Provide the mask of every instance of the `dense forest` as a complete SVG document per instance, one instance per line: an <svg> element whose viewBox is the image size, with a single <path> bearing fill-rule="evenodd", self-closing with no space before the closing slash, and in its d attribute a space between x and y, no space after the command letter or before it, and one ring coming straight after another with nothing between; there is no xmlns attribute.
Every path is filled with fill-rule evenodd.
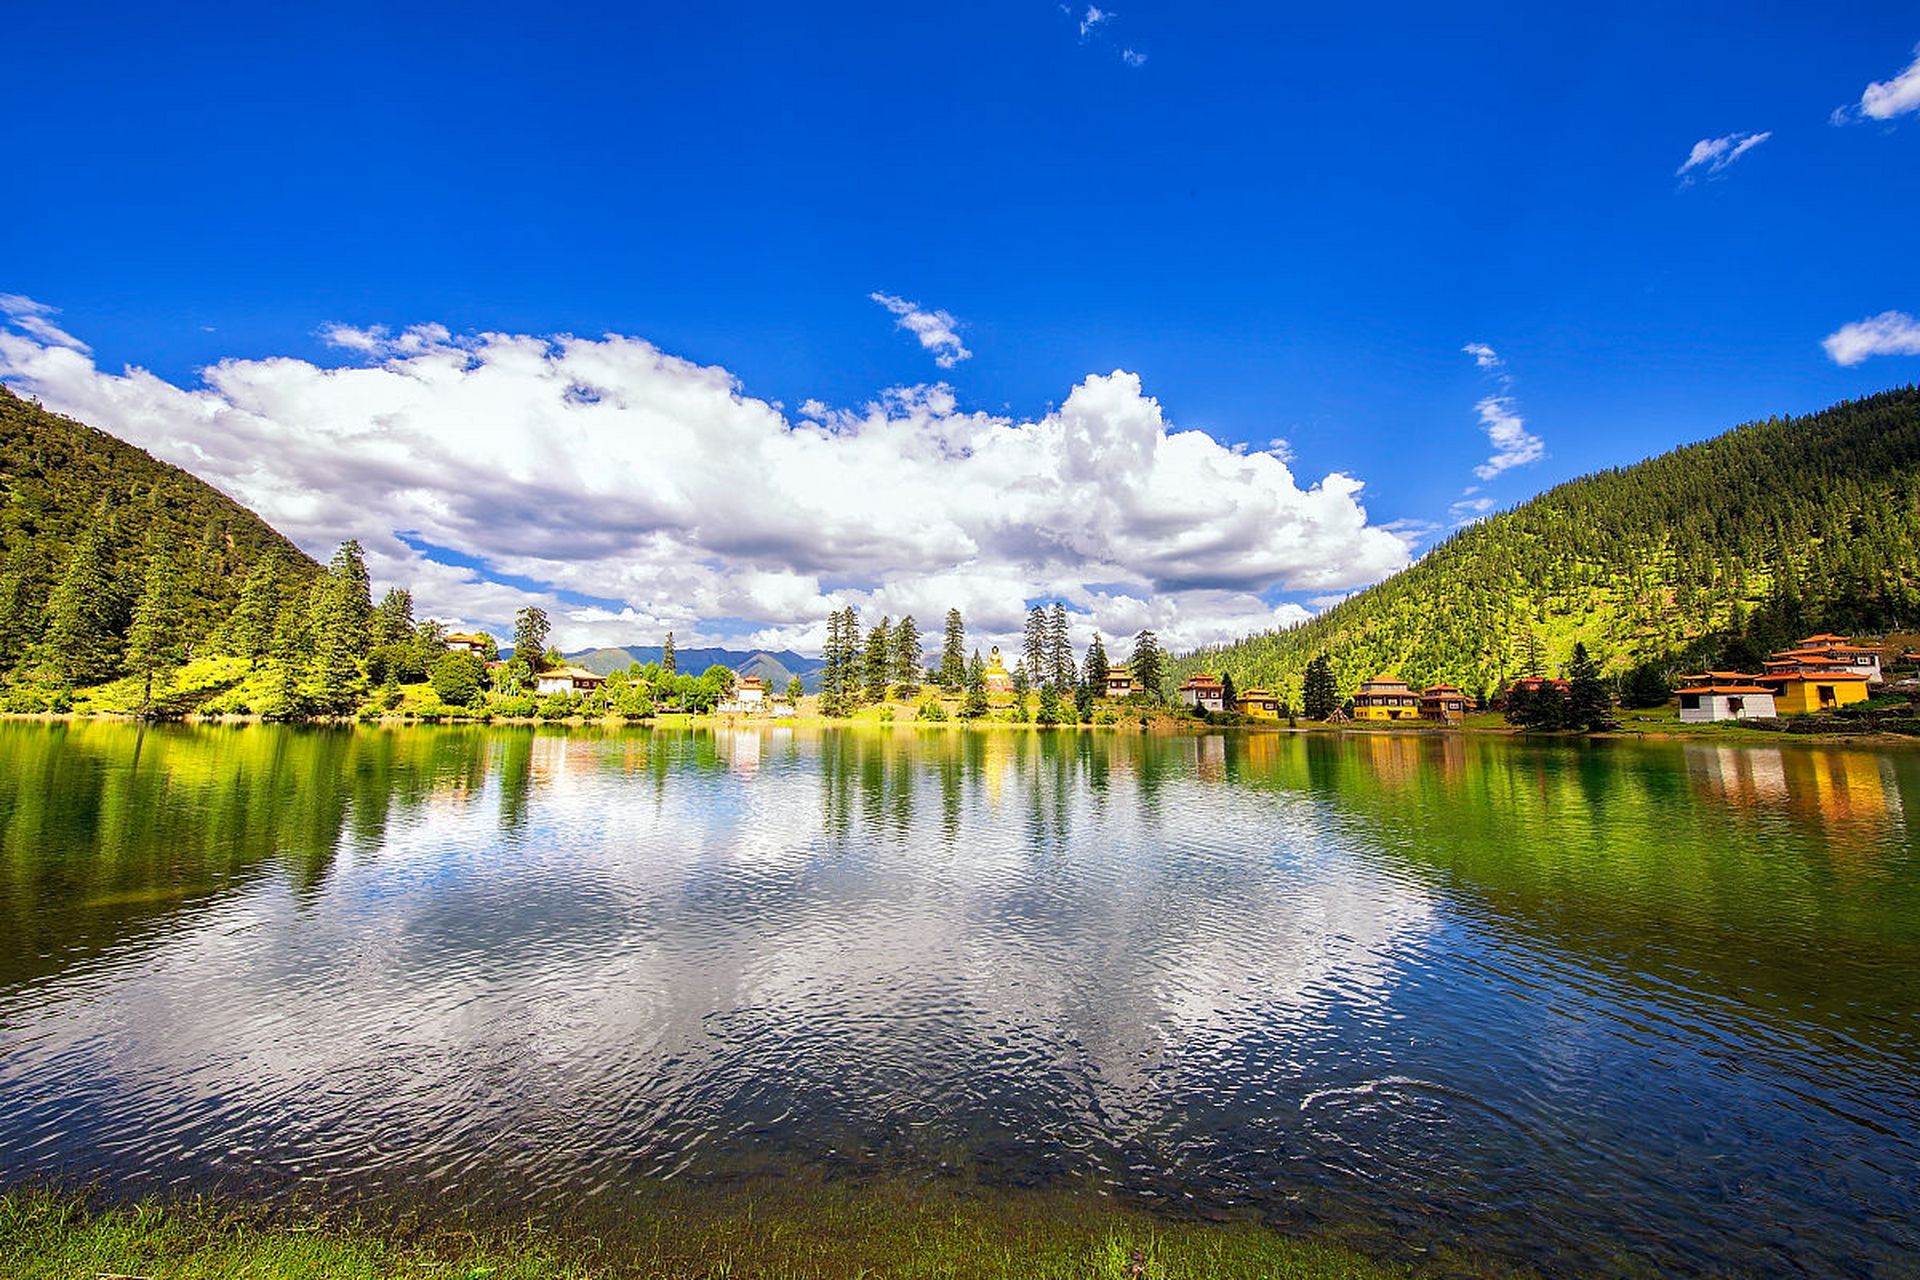
<svg viewBox="0 0 1920 1280"><path fill-rule="evenodd" d="M288 587L304 591L320 572L319 566L251 511L194 476L101 431L46 411L0 386L0 673L38 672L71 684L87 684L123 670L146 578L164 568L180 634L190 642L211 636L234 615L250 572L269 565Z"/></svg>
<svg viewBox="0 0 1920 1280"><path fill-rule="evenodd" d="M1316 655L1327 654L1342 695L1377 673L1395 673L1416 685L1445 680L1479 695L1521 674L1556 674L1580 642L1612 674L1646 662L1682 666L1716 659L1730 649L1764 653L1807 631L1873 632L1913 625L1920 614L1920 391L1908 386L1802 417L1767 419L1628 467L1610 469L1563 484L1512 510L1455 532L1411 567L1296 627L1185 655L1174 665L1178 675L1200 670L1230 673L1242 687L1265 685L1299 705L1303 669Z"/></svg>

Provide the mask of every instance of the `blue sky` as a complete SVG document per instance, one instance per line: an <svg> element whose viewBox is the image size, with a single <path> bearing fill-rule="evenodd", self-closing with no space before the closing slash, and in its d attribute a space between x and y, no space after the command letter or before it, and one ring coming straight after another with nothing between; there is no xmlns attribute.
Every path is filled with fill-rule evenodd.
<svg viewBox="0 0 1920 1280"><path fill-rule="evenodd" d="M1259 451L1279 437L1303 492L1334 471L1358 478L1370 526L1444 529L1486 497L1503 507L1569 475L1638 458L1767 414L1802 411L1920 377L1920 354L1832 359L1822 339L1887 311L1920 312L1920 261L1910 249L1920 194L1920 110L1904 110L1920 15L1911 5L1364 6L1333 13L1116 1L1112 13L1041 2L947 6L633 6L586 15L467 6L434 14L349 6L289 14L43 5L10 15L13 201L0 227L0 291L35 300L109 378L131 364L192 392L213 363L289 357L328 369L409 355L323 336L437 324L450 333L628 335L700 366L717 366L795 420L808 400L853 415L890 388L946 382L955 412L1039 422L1089 375L1128 371L1174 425ZM1133 598L1202 588L1306 605L1380 571L1377 549L1333 541L1354 570L1332 589L1289 562L1200 583L1191 567L1090 552ZM5 378L259 499L183 431L143 428L133 400L14 355ZM716 573L783 572L815 580L809 615L841 589L885 605L887 568L702 542L692 553ZM706 634L806 639L765 608L712 599L700 610ZM1544 454L1484 480L1488 397ZM948 315L965 359L920 346L875 293ZM634 581L584 593L631 603L647 625L674 617L668 583ZM1097 620L1095 597L1037 570L1022 592L1064 595ZM1238 604L1208 625L1160 624L1196 641L1250 617ZM455 547L508 575L519 545ZM453 593L446 606L482 621L501 598ZM1677 172L1698 143L1717 139L1723 163ZM512 575L578 591L528 555ZM333 532L279 509L304 543ZM1912 347L1897 322L1881 328L1881 347ZM1497 350L1497 368L1463 352L1469 343Z"/></svg>

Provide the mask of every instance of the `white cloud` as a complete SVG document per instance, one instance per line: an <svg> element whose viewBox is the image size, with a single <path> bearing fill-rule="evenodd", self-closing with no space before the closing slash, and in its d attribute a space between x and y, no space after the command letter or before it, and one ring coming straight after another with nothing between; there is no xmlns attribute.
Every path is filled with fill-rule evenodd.
<svg viewBox="0 0 1920 1280"><path fill-rule="evenodd" d="M0 316L5 316L6 322L44 345L62 347L83 353L91 353L91 347L68 333L50 318L60 313L57 309L20 294L0 293Z"/></svg>
<svg viewBox="0 0 1920 1280"><path fill-rule="evenodd" d="M745 391L725 369L690 364L632 337L455 336L435 325L398 332L335 326L329 340L360 359L335 368L289 357L221 361L186 388L138 368L104 372L84 350L0 329L0 376L57 410L99 426L197 474L249 505L319 558L348 536L361 538L378 581L413 585L423 615L499 627L529 598L550 609L561 645L654 641L670 626L683 641L816 649L828 611L846 602L870 617L912 611L931 633L949 605L960 606L983 644L1016 636L1029 598L1065 599L1082 642L1097 628L1110 639L1150 625L1179 648L1296 620L1299 606L1272 603L1279 591L1332 592L1370 583L1408 563L1407 540L1368 521L1358 480L1337 472L1304 486L1274 452L1237 453L1203 432L1175 428L1130 372L1085 377L1056 410L1032 419L961 411L947 386L893 388L862 409L797 421ZM549 584L529 594L502 579ZM448 548L475 569L422 547Z"/></svg>
<svg viewBox="0 0 1920 1280"><path fill-rule="evenodd" d="M1079 32L1082 38L1088 37L1099 25L1112 19L1114 15L1110 12L1101 10L1096 6L1089 5L1079 25Z"/></svg>
<svg viewBox="0 0 1920 1280"><path fill-rule="evenodd" d="M1482 480L1489 480L1510 469L1538 461L1547 455L1542 439L1528 431L1510 396L1499 395L1484 398L1475 405L1481 424L1495 450L1486 462L1475 467L1474 474Z"/></svg>
<svg viewBox="0 0 1920 1280"><path fill-rule="evenodd" d="M1920 355L1920 322L1911 315L1893 309L1870 318L1846 324L1823 340L1823 347L1830 358L1837 364L1848 367L1857 365L1873 355Z"/></svg>
<svg viewBox="0 0 1920 1280"><path fill-rule="evenodd" d="M1735 133L1696 142L1683 163L1676 171L1676 176L1686 176L1704 165L1709 176L1720 174L1749 151L1770 139L1771 131Z"/></svg>
<svg viewBox="0 0 1920 1280"><path fill-rule="evenodd" d="M1547 456L1543 439L1528 431L1511 394L1512 379L1505 371L1504 361L1489 344L1470 341L1461 350L1472 357L1479 369L1493 373L1501 390L1499 394L1484 397L1475 405L1481 424L1494 448L1494 452L1485 463L1475 467L1474 473L1481 481L1487 481L1510 469L1535 462ZM1469 486L1462 497L1470 497L1478 491L1479 486Z"/></svg>
<svg viewBox="0 0 1920 1280"><path fill-rule="evenodd" d="M944 369L952 368L959 362L971 358L972 353L963 345L957 333L957 320L945 310L928 310L899 297L876 291L870 294L871 299L897 316L897 326L914 334L923 348L935 354L935 364Z"/></svg>
<svg viewBox="0 0 1920 1280"><path fill-rule="evenodd" d="M1142 67L1147 60L1147 55L1132 48L1124 48L1121 53L1121 58L1126 65L1133 67Z"/></svg>
<svg viewBox="0 0 1920 1280"><path fill-rule="evenodd" d="M1912 61L1889 81L1869 83L1858 103L1836 109L1831 118L1836 125L1862 118L1884 121L1902 115L1920 111L1920 47L1917 47Z"/></svg>

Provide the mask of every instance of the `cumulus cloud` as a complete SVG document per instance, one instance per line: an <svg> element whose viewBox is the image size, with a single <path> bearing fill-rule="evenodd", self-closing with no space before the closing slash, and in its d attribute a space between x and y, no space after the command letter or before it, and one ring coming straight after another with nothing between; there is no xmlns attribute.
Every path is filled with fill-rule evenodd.
<svg viewBox="0 0 1920 1280"><path fill-rule="evenodd" d="M1823 340L1823 347L1830 358L1841 366L1852 367L1875 355L1920 355L1920 323L1912 315L1896 310L1889 310L1871 318L1846 324Z"/></svg>
<svg viewBox="0 0 1920 1280"><path fill-rule="evenodd" d="M1082 38L1088 37L1100 25L1111 20L1114 15L1110 12L1101 10L1096 6L1089 5L1079 23L1079 31Z"/></svg>
<svg viewBox="0 0 1920 1280"><path fill-rule="evenodd" d="M1920 110L1920 47L1916 47L1914 59L1889 81L1869 83L1858 103L1836 109L1832 116L1832 123L1843 124L1861 118L1884 121Z"/></svg>
<svg viewBox="0 0 1920 1280"><path fill-rule="evenodd" d="M1054 411L1031 419L962 411L945 385L893 389L858 410L809 403L800 421L748 394L728 371L680 360L637 338L450 334L438 325L389 331L336 325L325 333L351 361L337 366L288 357L224 360L202 371L200 386L179 386L144 369L99 370L85 349L0 329L0 376L55 409L106 429L217 484L322 558L343 538L360 537L378 581L413 585L423 614L501 628L530 597L554 613L558 644L653 642L670 626L683 641L817 650L829 610L851 603L869 618L913 612L932 631L948 607L960 606L983 644L1017 635L1029 599L1064 599L1081 644L1097 629L1111 640L1150 625L1176 648L1223 640L1303 616L1281 593L1338 591L1372 582L1408 563L1407 540L1368 521L1358 479L1336 472L1304 485L1274 451L1236 452L1203 432L1175 427L1131 372L1086 376Z"/></svg>
<svg viewBox="0 0 1920 1280"><path fill-rule="evenodd" d="M4 316L7 324L46 345L62 347L83 353L91 353L90 347L61 328L51 317L60 313L57 309L20 294L0 293L0 316Z"/></svg>
<svg viewBox="0 0 1920 1280"><path fill-rule="evenodd" d="M1695 142L1683 164L1676 170L1676 176L1691 178L1694 173L1704 167L1708 177L1719 175L1748 152L1771 138L1771 131L1735 133Z"/></svg>
<svg viewBox="0 0 1920 1280"><path fill-rule="evenodd" d="M896 296L877 291L870 294L871 300L881 305L896 316L898 327L914 334L924 349L934 354L936 364L943 369L950 369L960 362L970 358L972 354L962 343L957 333L957 320L945 310L930 310Z"/></svg>
<svg viewBox="0 0 1920 1280"><path fill-rule="evenodd" d="M1502 362L1494 348L1487 344L1478 342L1473 342L1465 345L1461 350L1473 358L1477 367L1483 370L1492 370L1501 367Z"/></svg>
<svg viewBox="0 0 1920 1280"><path fill-rule="evenodd" d="M1121 52L1122 62L1131 67L1141 67L1147 60L1147 55L1132 48L1124 48Z"/></svg>

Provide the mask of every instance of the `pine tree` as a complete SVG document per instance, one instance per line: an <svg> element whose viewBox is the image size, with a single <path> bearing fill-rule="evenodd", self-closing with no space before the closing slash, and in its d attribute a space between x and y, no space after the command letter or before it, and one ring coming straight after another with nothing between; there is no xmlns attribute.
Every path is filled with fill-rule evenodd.
<svg viewBox="0 0 1920 1280"><path fill-rule="evenodd" d="M985 674L985 665L977 648L967 665L964 678L965 698L959 715L966 718L978 718L987 714L989 706Z"/></svg>
<svg viewBox="0 0 1920 1280"><path fill-rule="evenodd" d="M1553 682L1547 681L1540 684L1525 704L1526 717L1524 722L1528 728L1545 731L1556 731L1569 726L1569 714L1568 699Z"/></svg>
<svg viewBox="0 0 1920 1280"><path fill-rule="evenodd" d="M895 627L893 635L892 678L896 686L896 696L902 699L912 699L919 695L923 674L923 658L921 638L915 619L910 614L904 616Z"/></svg>
<svg viewBox="0 0 1920 1280"><path fill-rule="evenodd" d="M1642 709L1665 705L1672 696L1672 689L1663 671L1654 663L1643 663L1633 668L1622 681L1620 699L1623 706Z"/></svg>
<svg viewBox="0 0 1920 1280"><path fill-rule="evenodd" d="M69 685L86 685L104 680L114 672L117 644L117 592L106 562L105 514L100 513L82 528L47 604L47 624L42 645L48 664L60 680Z"/></svg>
<svg viewBox="0 0 1920 1280"><path fill-rule="evenodd" d="M1576 643L1567 670L1569 685L1566 712L1567 726L1592 732L1605 728L1609 721L1610 701L1597 664L1590 659L1583 643Z"/></svg>
<svg viewBox="0 0 1920 1280"><path fill-rule="evenodd" d="M326 572L316 584L311 613L314 658L315 700L321 711L340 714L351 710L359 691L360 664L370 650L372 607L368 577L359 543L351 539L340 546Z"/></svg>
<svg viewBox="0 0 1920 1280"><path fill-rule="evenodd" d="M415 623L412 598L410 590L395 587L390 589L383 597L375 612L372 629L372 643L375 648L407 643L413 639Z"/></svg>
<svg viewBox="0 0 1920 1280"><path fill-rule="evenodd" d="M786 689L786 694L789 703L797 709L804 694L804 684L798 674L790 677Z"/></svg>
<svg viewBox="0 0 1920 1280"><path fill-rule="evenodd" d="M1221 678L1222 684L1222 695L1223 709L1229 712L1237 710L1238 694L1232 675L1224 672Z"/></svg>
<svg viewBox="0 0 1920 1280"><path fill-rule="evenodd" d="M1041 606L1036 605L1028 613L1024 631L1023 660L1030 681L1044 681L1050 668L1048 660L1049 628L1046 612Z"/></svg>
<svg viewBox="0 0 1920 1280"><path fill-rule="evenodd" d="M1049 619L1049 678L1056 688L1063 690L1071 689L1075 683L1076 664L1074 659L1068 617L1063 604L1057 601L1052 606Z"/></svg>
<svg viewBox="0 0 1920 1280"><path fill-rule="evenodd" d="M155 544L149 548L146 571L129 632L125 662L128 672L144 679L140 715L146 715L151 709L155 677L184 663L186 656L185 616L184 612L185 596L179 562L173 546Z"/></svg>
<svg viewBox="0 0 1920 1280"><path fill-rule="evenodd" d="M673 633L670 629L665 636L660 663L662 671L669 676L677 674L677 658Z"/></svg>
<svg viewBox="0 0 1920 1280"><path fill-rule="evenodd" d="M1041 685L1035 717L1035 723L1045 726L1057 725L1063 717L1061 701L1053 683L1049 682Z"/></svg>
<svg viewBox="0 0 1920 1280"><path fill-rule="evenodd" d="M1128 663L1135 688L1154 701L1161 701L1163 679L1166 663L1166 655L1160 647L1154 632L1143 628L1136 636L1132 655Z"/></svg>
<svg viewBox="0 0 1920 1280"><path fill-rule="evenodd" d="M1111 668L1101 637L1096 632L1092 639L1084 666L1086 687L1096 696L1105 696Z"/></svg>
<svg viewBox="0 0 1920 1280"><path fill-rule="evenodd" d="M864 670L867 701L880 704L887 700L890 680L893 673L892 624L890 616L883 615L882 619L869 633L866 644Z"/></svg>
<svg viewBox="0 0 1920 1280"><path fill-rule="evenodd" d="M281 568L277 557L267 556L256 562L249 572L228 631L231 646L237 656L246 658L254 668L272 652L278 623L282 597Z"/></svg>
<svg viewBox="0 0 1920 1280"><path fill-rule="evenodd" d="M1309 720L1325 720L1338 707L1338 696L1330 660L1326 654L1319 654L1308 663L1303 677L1302 712Z"/></svg>
<svg viewBox="0 0 1920 1280"><path fill-rule="evenodd" d="M946 617L943 649L939 673L939 684L947 694L959 694L967 679L968 667L965 651L965 630L961 610L951 607Z"/></svg>

